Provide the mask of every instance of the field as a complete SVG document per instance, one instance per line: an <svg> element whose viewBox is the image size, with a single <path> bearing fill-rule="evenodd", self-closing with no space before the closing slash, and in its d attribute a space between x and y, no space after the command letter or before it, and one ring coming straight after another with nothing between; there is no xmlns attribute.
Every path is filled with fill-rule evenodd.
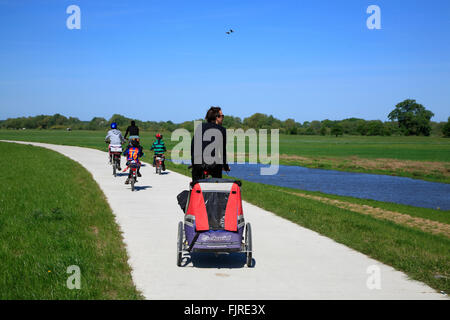
<svg viewBox="0 0 450 320"><path fill-rule="evenodd" d="M286 188L243 181L242 191L243 199L291 221L321 234L395 268L404 272L413 279L421 281L425 283L439 291L450 292L450 219L450 211L443 211L361 199L324 194L319 192L302 191ZM191 175L186 166L167 163L168 169L187 175ZM366 214L374 210L376 214Z"/></svg>
<svg viewBox="0 0 450 320"><path fill-rule="evenodd" d="M280 163L287 165L300 165L305 167L380 174L394 175L445 183L450 183L450 139L434 137L378 137L348 136L340 137L320 136L280 135ZM105 150L107 144L103 143L106 132L100 131L73 131L69 132L57 130L0 130L0 139L5 139L44 142L59 144L83 146ZM148 150L154 139L154 132L143 132L141 135L142 145ZM164 139L169 150L179 142L170 140L170 132L164 133Z"/></svg>
<svg viewBox="0 0 450 320"><path fill-rule="evenodd" d="M243 197L247 201L330 238L404 272L412 278L424 282L439 291L450 292L450 212L354 198L331 195L253 183L244 180ZM355 157L367 160L390 158L389 162L400 161L411 161L422 164L428 162L438 163L448 167L450 146L449 140L437 138L414 137L326 137L280 136L280 153L285 155L313 159L344 159L348 161ZM14 139L84 146L105 150L104 133L84 131L74 132L52 131L0 131L0 139ZM141 137L147 153L145 161L149 160L149 147L153 139L154 133L143 133ZM190 174L186 166L167 162L169 169L188 175ZM165 139L169 149L176 143L170 141L169 134L165 133ZM363 168L340 168L347 170L368 172ZM437 177L427 178L440 181ZM297 164L296 160L290 164ZM391 174L397 174L387 170Z"/></svg>
<svg viewBox="0 0 450 320"><path fill-rule="evenodd" d="M0 177L0 299L137 299L141 298L132 281L127 254L123 244L121 235L110 208L102 193L90 174L79 164L55 152L41 148L0 142L0 165L4 169ZM81 290L67 288L66 282L69 276L68 267L74 265L80 267Z"/></svg>

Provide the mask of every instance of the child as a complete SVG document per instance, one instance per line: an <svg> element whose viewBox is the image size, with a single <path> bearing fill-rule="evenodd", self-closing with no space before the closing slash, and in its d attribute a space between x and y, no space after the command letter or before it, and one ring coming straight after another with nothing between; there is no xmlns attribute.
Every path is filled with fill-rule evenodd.
<svg viewBox="0 0 450 320"><path fill-rule="evenodd" d="M153 168L155 165L156 159L155 161L156 156L160 156L163 158L162 165L162 170L165 171L165 165L163 155L166 150L166 148L164 143L162 140L162 135L158 133L156 136L157 141L155 141L152 145L150 149L151 151L154 150L155 154L153 158Z"/></svg>
<svg viewBox="0 0 450 320"><path fill-rule="evenodd" d="M140 163L139 158L143 156L145 154L142 152L142 148L139 144L139 142L136 138L131 141L131 146L128 146L126 150L124 151L123 155L127 157L127 165L128 167L130 163L133 159L134 160L138 163L137 176L139 177L143 176L140 173ZM125 180L125 184L129 184L130 179L132 174L130 169L129 175L126 181Z"/></svg>

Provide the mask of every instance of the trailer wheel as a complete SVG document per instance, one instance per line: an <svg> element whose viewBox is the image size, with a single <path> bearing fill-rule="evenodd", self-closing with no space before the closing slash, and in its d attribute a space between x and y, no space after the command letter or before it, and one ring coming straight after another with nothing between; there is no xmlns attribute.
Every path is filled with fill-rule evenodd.
<svg viewBox="0 0 450 320"><path fill-rule="evenodd" d="M180 221L178 225L178 229L177 246L177 266L181 267L182 255L183 237L183 222Z"/></svg>
<svg viewBox="0 0 450 320"><path fill-rule="evenodd" d="M246 263L248 267L251 267L252 265L252 238L251 227L250 223L247 223L246 225L245 236L245 241L246 259Z"/></svg>

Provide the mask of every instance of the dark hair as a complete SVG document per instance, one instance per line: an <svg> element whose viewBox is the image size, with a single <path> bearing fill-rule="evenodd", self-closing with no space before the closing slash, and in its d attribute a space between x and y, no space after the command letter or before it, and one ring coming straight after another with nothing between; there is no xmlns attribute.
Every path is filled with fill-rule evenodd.
<svg viewBox="0 0 450 320"><path fill-rule="evenodd" d="M205 117L205 120L210 123L211 122L215 122L217 117L221 114L218 112L222 109L219 107L217 107L211 106L209 110L208 109L207 113Z"/></svg>
<svg viewBox="0 0 450 320"><path fill-rule="evenodd" d="M135 126L135 121L133 121L135 120L131 121L131 125L134 126Z"/></svg>

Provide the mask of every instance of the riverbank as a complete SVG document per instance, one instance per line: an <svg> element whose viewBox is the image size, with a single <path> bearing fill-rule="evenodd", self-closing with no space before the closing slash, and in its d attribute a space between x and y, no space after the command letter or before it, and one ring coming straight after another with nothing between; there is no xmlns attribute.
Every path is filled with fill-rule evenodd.
<svg viewBox="0 0 450 320"><path fill-rule="evenodd" d="M243 199L266 210L273 212L282 217L321 234L384 263L404 272L413 279L422 281L439 291L450 292L450 259L448 229L450 225L450 212L361 199L324 194L319 192L311 192L281 187L243 181L242 193ZM190 171L187 166L167 162L167 167L171 170L190 176ZM443 233L437 230L442 227Z"/></svg>
<svg viewBox="0 0 450 320"><path fill-rule="evenodd" d="M309 168L327 169L340 171L379 174L406 177L434 182L450 183L450 139L435 137L411 137L397 136L387 137L345 136L341 137L317 136L280 135L280 164L302 166ZM0 130L0 139L42 142L58 144L89 147L104 151L106 147L104 140L106 132L81 130L67 132L60 130ZM155 132L141 132L141 138L142 144L147 152L154 139ZM169 156L171 149L179 142L170 140L170 133L163 133Z"/></svg>

